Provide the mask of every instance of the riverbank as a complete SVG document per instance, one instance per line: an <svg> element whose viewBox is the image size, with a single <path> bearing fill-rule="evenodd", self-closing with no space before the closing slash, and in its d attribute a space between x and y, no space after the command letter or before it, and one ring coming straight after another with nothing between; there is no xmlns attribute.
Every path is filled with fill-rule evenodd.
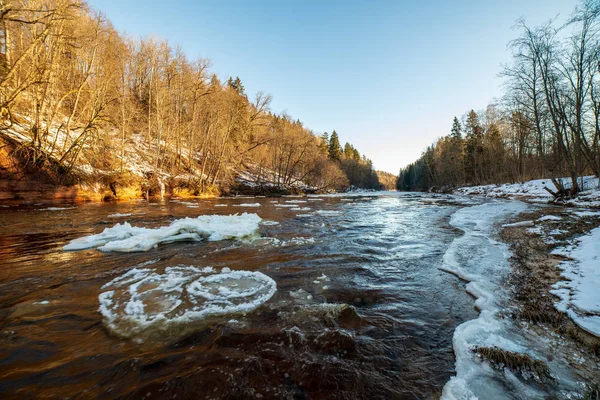
<svg viewBox="0 0 600 400"><path fill-rule="evenodd" d="M600 208L600 184L599 179L593 176L581 177L579 185L581 190L575 198L565 198L555 199L551 192L556 192L557 190L551 179L539 179L518 183L496 184L473 186L467 186L454 189L452 193L458 195L478 196L490 198L496 198L518 200L536 204L542 204L555 203L567 206L595 208ZM567 178L561 178L562 182L565 188L570 188L569 183Z"/></svg>
<svg viewBox="0 0 600 400"><path fill-rule="evenodd" d="M556 293L556 288L568 279L565 273L565 265L571 261L561 253L560 249L570 246L576 245L578 238L587 235L600 225L600 212L579 211L568 207L548 206L540 208L537 207L521 214L512 224L505 224L501 232L501 237L504 242L510 244L512 270L507 283L510 287L512 308L505 312L519 327L546 342L548 350L548 361L561 358L571 366L579 381L587 383L584 392L589 398L597 398L600 393L600 337L596 336L579 326L560 305L562 300Z"/></svg>

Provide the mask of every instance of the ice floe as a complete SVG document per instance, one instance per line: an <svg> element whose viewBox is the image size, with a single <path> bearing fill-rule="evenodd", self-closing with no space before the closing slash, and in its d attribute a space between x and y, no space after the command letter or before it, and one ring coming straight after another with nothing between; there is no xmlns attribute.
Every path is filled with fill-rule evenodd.
<svg viewBox="0 0 600 400"><path fill-rule="evenodd" d="M199 268L188 266L167 267L162 274L156 270L144 268L135 268L111 281L102 287L105 291L99 295L99 310L102 315L105 326L112 332L120 336L140 338L154 334L165 335L176 335L186 330L189 325L203 320L221 317L226 321L235 315L245 314L254 310L269 300L276 293L276 282L262 272L240 271L232 271L228 268L224 268L218 273L211 267Z"/></svg>
<svg viewBox="0 0 600 400"><path fill-rule="evenodd" d="M110 218L114 218L127 217L134 215L131 213L114 213L116 214L111 214L106 217Z"/></svg>
<svg viewBox="0 0 600 400"><path fill-rule="evenodd" d="M262 205L259 203L243 203L241 204L236 204L233 206L240 207L259 207Z"/></svg>
<svg viewBox="0 0 600 400"><path fill-rule="evenodd" d="M279 225L279 222L271 220L264 220L259 224L266 226L272 226Z"/></svg>
<svg viewBox="0 0 600 400"><path fill-rule="evenodd" d="M341 215L342 213L341 211L335 210L316 210L316 214L318 214L324 216L332 216Z"/></svg>
<svg viewBox="0 0 600 400"><path fill-rule="evenodd" d="M176 220L167 226L156 228L133 227L127 222L121 224L119 223L110 228L106 228L101 233L72 240L69 244L64 246L62 250L79 250L91 248L97 248L102 251L113 252L130 252L147 251L161 244L182 241L199 241L203 240L214 241L229 239L240 239L257 235L261 218L255 214L244 213L240 215L205 215L194 218L185 218Z"/></svg>

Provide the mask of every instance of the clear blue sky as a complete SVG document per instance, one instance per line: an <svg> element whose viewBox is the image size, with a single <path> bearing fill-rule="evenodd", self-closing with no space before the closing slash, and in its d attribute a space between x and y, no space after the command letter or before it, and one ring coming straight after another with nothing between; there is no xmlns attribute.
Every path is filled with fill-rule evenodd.
<svg viewBox="0 0 600 400"><path fill-rule="evenodd" d="M154 35L167 39L174 45L179 44L191 59L200 56L212 60L212 70L222 78L240 76L249 96L262 89L273 96L272 110L276 112L286 112L317 133L337 131L342 143L348 141L374 161L375 167L394 173L418 157L427 145L450 130L452 118L463 114L470 109L483 109L493 98L501 95L500 65L509 61L508 42L517 34L511 28L517 18L524 17L531 24L543 22L559 14L564 19L572 10L577 0L510 0L446 1L442 0L386 1L283 0L275 1L249 0L173 1L131 0L90 0L89 4L105 13L117 30L134 35Z"/></svg>

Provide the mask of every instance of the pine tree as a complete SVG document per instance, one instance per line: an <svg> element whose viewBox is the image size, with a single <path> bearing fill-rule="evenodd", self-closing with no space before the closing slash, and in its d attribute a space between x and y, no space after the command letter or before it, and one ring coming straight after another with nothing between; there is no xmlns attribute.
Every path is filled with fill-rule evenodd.
<svg viewBox="0 0 600 400"><path fill-rule="evenodd" d="M483 130L479 123L479 119L475 111L472 110L468 113L465 125L466 136L465 141L465 161L466 179L471 183L480 183L479 165L481 161L479 156L482 150L482 142Z"/></svg>
<svg viewBox="0 0 600 400"><path fill-rule="evenodd" d="M239 77L236 77L235 80L230 77L227 82L229 87L233 89L239 94L243 96L245 96L245 90L243 85Z"/></svg>
<svg viewBox="0 0 600 400"><path fill-rule="evenodd" d="M346 142L344 148L344 158L353 158L354 154L354 148L350 143Z"/></svg>
<svg viewBox="0 0 600 400"><path fill-rule="evenodd" d="M455 115L453 122L451 133L452 138L456 139L460 139L462 138L461 127L460 123Z"/></svg>
<svg viewBox="0 0 600 400"><path fill-rule="evenodd" d="M342 157L342 151L338 135L335 130L332 133L329 143L329 157L331 160L340 161Z"/></svg>

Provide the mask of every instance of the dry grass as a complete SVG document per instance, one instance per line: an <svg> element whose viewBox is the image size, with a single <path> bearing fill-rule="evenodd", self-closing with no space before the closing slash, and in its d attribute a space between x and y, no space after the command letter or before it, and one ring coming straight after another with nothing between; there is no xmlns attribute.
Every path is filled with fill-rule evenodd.
<svg viewBox="0 0 600 400"><path fill-rule="evenodd" d="M500 349L496 347L476 347L474 351L496 367L501 368L507 368L523 372L531 372L542 380L551 380L553 379L546 364L542 361L533 359L527 355Z"/></svg>

